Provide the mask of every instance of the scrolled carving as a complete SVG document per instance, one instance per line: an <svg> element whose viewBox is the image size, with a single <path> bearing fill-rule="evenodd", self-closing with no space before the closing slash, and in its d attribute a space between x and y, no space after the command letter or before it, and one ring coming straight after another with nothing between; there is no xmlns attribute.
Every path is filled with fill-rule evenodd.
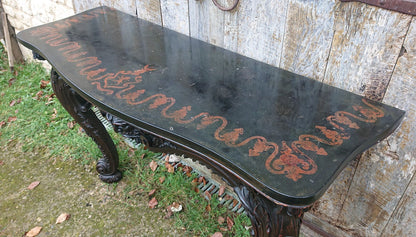
<svg viewBox="0 0 416 237"><path fill-rule="evenodd" d="M303 215L309 208L297 208L280 205L272 202L248 187L244 186L239 186L234 188L234 190L239 197L242 204L251 220L253 228L251 234L255 236L299 236L299 233Z"/></svg>
<svg viewBox="0 0 416 237"><path fill-rule="evenodd" d="M101 151L103 156L103 158L98 161L96 169L98 172L101 180L108 183L119 181L122 177L121 172L117 170L118 166L118 154L115 146L111 138L102 124L91 109L92 104L82 97L65 82L58 74L55 70L51 70L51 80L53 89L57 97L63 106L79 125L83 128L87 135L91 137Z"/></svg>
<svg viewBox="0 0 416 237"><path fill-rule="evenodd" d="M164 139L144 131L141 129L111 114L104 111L100 111L104 116L112 125L115 132L119 133L125 137L132 139L137 143L141 143L146 147L161 149L170 149L176 150L178 146Z"/></svg>
<svg viewBox="0 0 416 237"><path fill-rule="evenodd" d="M99 160L96 165L96 169L99 174L99 177L103 182L110 183L116 182L122 179L122 173L119 171L118 170L114 173L112 173L112 169L110 164L106 161L108 160L102 158L102 159Z"/></svg>

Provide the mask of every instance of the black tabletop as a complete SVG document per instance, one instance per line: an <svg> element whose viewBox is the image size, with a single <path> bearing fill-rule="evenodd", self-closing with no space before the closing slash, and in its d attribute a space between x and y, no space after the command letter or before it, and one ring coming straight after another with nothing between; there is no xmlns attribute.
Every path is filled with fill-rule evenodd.
<svg viewBox="0 0 416 237"><path fill-rule="evenodd" d="M254 183L264 193L277 200L288 204L307 205L320 197L343 167L354 157L390 134L399 124L404 115L403 111L289 72L200 41L107 7L99 7L69 18L23 31L18 34L18 38L23 44L46 58L68 83L89 101L130 122L206 154L208 158L227 166L244 180Z"/></svg>

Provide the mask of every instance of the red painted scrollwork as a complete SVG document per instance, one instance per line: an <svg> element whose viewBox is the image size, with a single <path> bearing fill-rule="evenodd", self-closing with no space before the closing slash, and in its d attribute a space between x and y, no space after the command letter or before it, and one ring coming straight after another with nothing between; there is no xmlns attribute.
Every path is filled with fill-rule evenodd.
<svg viewBox="0 0 416 237"><path fill-rule="evenodd" d="M344 111L338 111L326 118L328 126L317 125L315 127L322 137L311 134L300 134L298 140L290 142L282 141L280 147L276 142L271 142L262 136L254 136L243 139L244 133L244 128L226 129L228 122L223 116L212 115L207 112L203 112L191 117L188 115L192 107L187 105L176 111L171 111L172 106L176 103L175 98L169 97L162 93L145 96L146 89L137 87L142 81L142 75L156 69L147 65L135 71L119 71L115 73L108 73L106 68L102 67L102 62L97 57L91 56L76 42L72 42L59 31L65 27L69 27L71 24L89 20L102 13L98 11L85 16L79 20L68 20L64 23L55 24L55 27L41 27L31 33L35 36L39 36L48 45L56 48L69 62L73 62L79 69L79 74L86 77L89 82L106 95L113 95L131 105L148 104L148 109L154 109L161 108L161 116L171 119L180 124L186 124L195 123L196 129L204 129L211 125L217 127L213 135L218 140L231 147L247 147L248 156L255 157L267 152L269 154L265 162L266 168L270 173L284 175L295 182L305 175L315 174L318 168L314 160L328 155L326 147L342 145L344 141L350 139L351 135L348 131L360 129L359 122L368 123L373 123L385 115L383 111L366 100L362 100L363 105L354 105L353 109L359 114L354 114Z"/></svg>

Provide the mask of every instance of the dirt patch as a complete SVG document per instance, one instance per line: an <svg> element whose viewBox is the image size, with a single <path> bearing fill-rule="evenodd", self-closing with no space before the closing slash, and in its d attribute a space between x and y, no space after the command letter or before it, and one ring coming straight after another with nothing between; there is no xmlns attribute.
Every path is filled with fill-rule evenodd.
<svg viewBox="0 0 416 237"><path fill-rule="evenodd" d="M19 145L0 145L0 236L21 236L35 226L41 226L42 230L39 236L182 236L187 235L175 226L172 220L163 219L164 214L162 210L149 210L146 197L138 196L133 200L125 200L124 195L120 192L123 181L118 185L110 185L102 183L98 178L93 166L89 165L83 166L77 161L46 157L43 151L23 152ZM55 223L58 216L63 213L67 213L71 215L70 219L60 224ZM31 190L27 188L33 181L40 181L40 184Z"/></svg>

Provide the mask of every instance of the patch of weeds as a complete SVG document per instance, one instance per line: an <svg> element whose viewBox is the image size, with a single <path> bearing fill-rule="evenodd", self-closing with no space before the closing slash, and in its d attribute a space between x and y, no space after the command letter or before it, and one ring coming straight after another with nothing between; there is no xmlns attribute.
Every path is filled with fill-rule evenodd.
<svg viewBox="0 0 416 237"><path fill-rule="evenodd" d="M220 204L220 200L217 194L206 196L202 195L196 187L199 185L197 174L189 172L189 167L179 165L174 171L169 170L170 163L161 164L159 159L160 155L141 149L135 151L134 155L127 159L123 157L128 155L126 153L121 156L125 184L124 191L127 199L131 199L138 195L147 196L149 201L154 197L158 203L156 207L165 210L166 214L165 218L174 218L178 227L186 229L190 235L205 236L210 236L216 232L221 232L226 236L250 236L248 230L244 227L252 225L246 215L234 213L229 210ZM174 202L182 206L183 210L175 213L169 212L168 209ZM158 167L153 171L149 164L153 161L158 162Z"/></svg>

